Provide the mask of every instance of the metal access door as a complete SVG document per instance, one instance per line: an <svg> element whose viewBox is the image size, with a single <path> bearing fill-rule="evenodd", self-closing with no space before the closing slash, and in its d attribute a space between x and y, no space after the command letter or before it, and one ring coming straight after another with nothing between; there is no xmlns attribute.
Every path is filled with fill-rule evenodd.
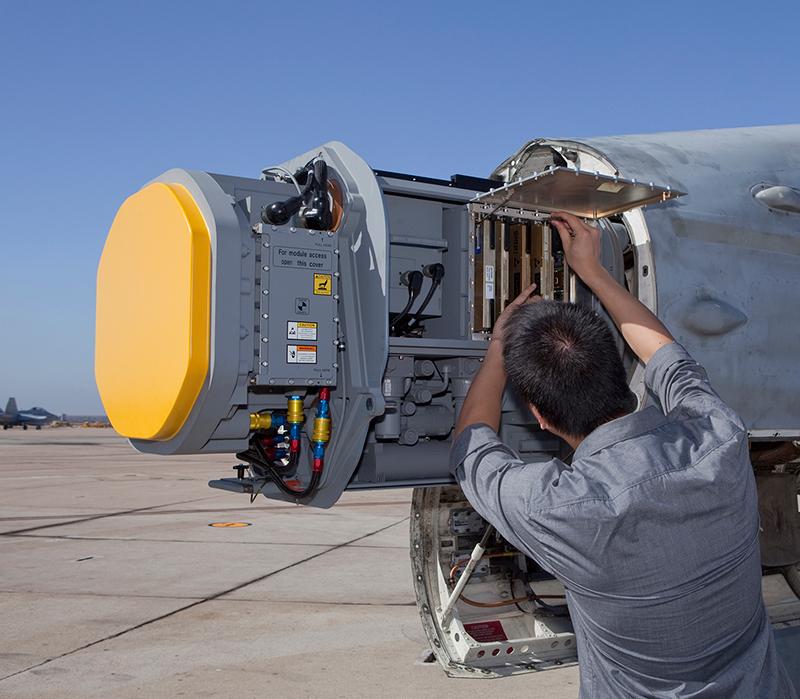
<svg viewBox="0 0 800 699"><path fill-rule="evenodd" d="M621 213L640 206L669 200L686 194L670 188L623 178L562 167L555 167L509 183L503 187L475 196L473 209L487 216L503 216L546 219L549 212L564 211L584 218L597 219Z"/></svg>

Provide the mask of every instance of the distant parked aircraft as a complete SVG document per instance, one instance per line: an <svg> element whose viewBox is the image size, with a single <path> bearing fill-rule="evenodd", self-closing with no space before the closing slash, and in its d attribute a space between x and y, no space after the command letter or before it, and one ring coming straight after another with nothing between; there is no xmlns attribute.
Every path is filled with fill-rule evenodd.
<svg viewBox="0 0 800 699"><path fill-rule="evenodd" d="M11 397L8 401L4 412L0 413L0 423L5 431L6 430L18 425L22 426L23 430L27 430L29 425L34 426L38 431L44 425L58 419L57 416L40 407L35 407L31 409L20 411L18 410L15 398Z"/></svg>

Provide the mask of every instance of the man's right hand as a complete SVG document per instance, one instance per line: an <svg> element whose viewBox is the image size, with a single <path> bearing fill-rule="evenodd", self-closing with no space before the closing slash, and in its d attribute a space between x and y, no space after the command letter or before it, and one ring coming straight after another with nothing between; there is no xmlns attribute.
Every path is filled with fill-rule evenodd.
<svg viewBox="0 0 800 699"><path fill-rule="evenodd" d="M600 263L600 231L568 213L559 212L552 214L551 222L560 234L568 265L591 289L611 316L629 345L645 365L659 348L674 341L670 333L655 315L618 283L613 278Z"/></svg>
<svg viewBox="0 0 800 699"><path fill-rule="evenodd" d="M574 272L586 282L603 269L600 260L601 242L599 229L589 225L574 215L564 212L553 212L551 216L551 222L559 233L568 265Z"/></svg>

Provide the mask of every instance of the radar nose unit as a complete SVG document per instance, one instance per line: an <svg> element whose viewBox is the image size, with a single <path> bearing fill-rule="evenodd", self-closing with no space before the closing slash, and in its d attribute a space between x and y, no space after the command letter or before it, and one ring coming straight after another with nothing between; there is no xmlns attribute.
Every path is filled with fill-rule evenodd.
<svg viewBox="0 0 800 699"><path fill-rule="evenodd" d="M160 176L124 201L113 222L99 264L97 284L96 381L113 427L141 451L162 454L214 452L243 453L277 466L289 477L307 465L317 476L308 496L316 489L330 431L330 391L337 386L338 355L344 346L339 325L339 240L344 184L328 178L326 162L315 156L286 181L245 179L175 169ZM350 206L363 208L356 185L347 189ZM307 421L313 433L306 455L300 445ZM302 495L303 489L284 488L282 495ZM284 486L283 476L274 480Z"/></svg>

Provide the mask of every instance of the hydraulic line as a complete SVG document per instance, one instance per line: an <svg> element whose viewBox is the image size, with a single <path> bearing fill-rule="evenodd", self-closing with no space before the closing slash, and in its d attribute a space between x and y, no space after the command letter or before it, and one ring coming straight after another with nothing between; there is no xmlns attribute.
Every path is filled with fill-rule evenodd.
<svg viewBox="0 0 800 699"><path fill-rule="evenodd" d="M312 436L312 471L310 481L304 489L297 489L291 486L285 481L281 472L287 474L295 471L299 462L301 434L301 429L305 416L302 397L294 394L288 399L286 417L271 413L268 418L262 413L251 417L251 425L289 426L288 464L278 466L278 462L287 457L287 450L276 445L284 444L285 437L281 435L271 437L256 433L251 437L249 449L237 454L237 458L247 462L265 479L269 478L282 492L297 498L305 498L314 493L319 484L324 464L325 448L330 439L331 429L330 406L330 388L324 387L320 389Z"/></svg>

